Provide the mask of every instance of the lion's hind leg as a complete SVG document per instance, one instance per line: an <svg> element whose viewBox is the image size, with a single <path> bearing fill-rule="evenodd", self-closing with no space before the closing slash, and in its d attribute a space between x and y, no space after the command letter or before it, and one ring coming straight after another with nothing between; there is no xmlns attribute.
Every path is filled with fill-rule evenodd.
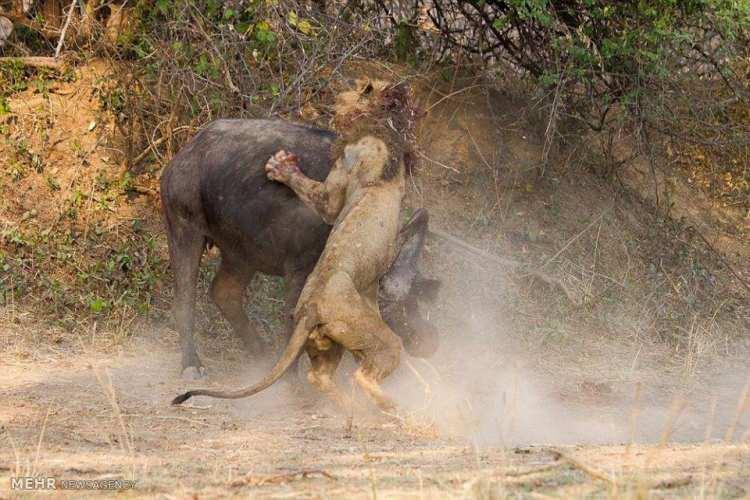
<svg viewBox="0 0 750 500"><path fill-rule="evenodd" d="M351 400L340 389L336 384L333 378L344 352L343 346L322 335L317 328L311 335L307 348L307 352L311 362L311 366L308 373L308 379L311 384L329 397L343 410L348 413L351 409Z"/></svg>
<svg viewBox="0 0 750 500"><path fill-rule="evenodd" d="M402 345L401 339L393 332L377 313L368 307L362 306L357 312L357 318L353 325L349 328L346 335L334 330L329 333L330 338L340 343L349 350L359 362L360 366L354 374L354 381L365 393L372 402L385 412L392 412L396 407L395 402L380 388L380 383L398 367Z"/></svg>
<svg viewBox="0 0 750 500"><path fill-rule="evenodd" d="M359 357L361 361L360 367L355 371L354 380L370 399L383 411L389 413L396 409L396 402L382 390L380 383L396 369L399 363L401 346L400 339L383 323L389 334L394 336L387 342L383 343L372 349L361 352ZM387 333L384 329L383 334L378 337L382 337Z"/></svg>
<svg viewBox="0 0 750 500"><path fill-rule="evenodd" d="M383 392L379 384L396 369L399 363L402 346L401 339L390 329L370 303L356 288L349 275L343 272L337 272L329 278L321 298L317 303L320 311L320 334L345 347L360 361L360 368L355 372L354 381L382 411L392 411L396 406L393 400Z"/></svg>

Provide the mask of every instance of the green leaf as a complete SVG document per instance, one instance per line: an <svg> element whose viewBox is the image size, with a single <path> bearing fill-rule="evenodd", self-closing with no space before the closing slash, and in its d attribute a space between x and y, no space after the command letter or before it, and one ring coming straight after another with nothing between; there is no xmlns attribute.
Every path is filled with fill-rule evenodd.
<svg viewBox="0 0 750 500"><path fill-rule="evenodd" d="M273 44L276 40L276 35L271 29L270 25L265 21L259 21L255 26L255 36L256 40L262 44L267 45Z"/></svg>
<svg viewBox="0 0 750 500"><path fill-rule="evenodd" d="M194 70L199 74L211 78L218 78L219 74L219 69L216 63L215 63L205 54L201 54L201 55L195 65Z"/></svg>
<svg viewBox="0 0 750 500"><path fill-rule="evenodd" d="M99 297L94 297L89 299L89 308L94 314L98 314L102 312L107 306L107 302L103 299Z"/></svg>
<svg viewBox="0 0 750 500"><path fill-rule="evenodd" d="M291 26L296 27L298 22L298 17L295 11L291 11L290 10L287 16L287 21Z"/></svg>
<svg viewBox="0 0 750 500"><path fill-rule="evenodd" d="M157 0L156 2L156 6L162 15L167 16L169 15L169 13L171 6L172 2L169 0Z"/></svg>
<svg viewBox="0 0 750 500"><path fill-rule="evenodd" d="M312 34L313 30L312 25L307 20L303 19L299 21L297 26L298 30L304 34L308 35Z"/></svg>
<svg viewBox="0 0 750 500"><path fill-rule="evenodd" d="M8 103L6 98L2 96L0 96L0 116L2 116L11 112L10 107Z"/></svg>
<svg viewBox="0 0 750 500"><path fill-rule="evenodd" d="M494 20L492 24L493 28L498 31L502 30L503 29L508 25L510 21L508 17L506 16L502 16L504 17L499 17Z"/></svg>

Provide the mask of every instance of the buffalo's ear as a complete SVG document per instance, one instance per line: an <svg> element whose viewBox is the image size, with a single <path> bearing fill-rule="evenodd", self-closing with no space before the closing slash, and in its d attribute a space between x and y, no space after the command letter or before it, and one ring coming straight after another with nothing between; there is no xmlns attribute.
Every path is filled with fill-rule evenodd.
<svg viewBox="0 0 750 500"><path fill-rule="evenodd" d="M411 290L418 273L417 266L419 257L423 249L427 231L428 216L426 210L418 209L400 232L399 237L400 246L399 251L390 268L381 280L380 289L383 299L391 301L404 301Z"/></svg>
<svg viewBox="0 0 750 500"><path fill-rule="evenodd" d="M412 293L420 300L429 302L433 302L437 299L437 295L443 283L439 279L426 278L419 274L418 274L412 286Z"/></svg>

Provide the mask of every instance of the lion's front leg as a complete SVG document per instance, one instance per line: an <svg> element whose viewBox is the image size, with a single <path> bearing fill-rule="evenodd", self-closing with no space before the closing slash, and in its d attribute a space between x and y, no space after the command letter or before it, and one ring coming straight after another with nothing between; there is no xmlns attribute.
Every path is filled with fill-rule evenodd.
<svg viewBox="0 0 750 500"><path fill-rule="evenodd" d="M267 177L272 180L283 183L290 187L301 200L314 211L328 224L332 225L335 221L343 206L348 178L346 172L339 168L338 161L324 182L318 182L306 176L300 169L298 157L292 153L280 150L267 161L265 168Z"/></svg>

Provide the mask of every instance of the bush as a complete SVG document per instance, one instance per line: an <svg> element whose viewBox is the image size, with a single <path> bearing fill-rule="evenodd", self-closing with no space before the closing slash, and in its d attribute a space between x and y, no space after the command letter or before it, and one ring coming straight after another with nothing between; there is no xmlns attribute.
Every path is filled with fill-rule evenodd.
<svg viewBox="0 0 750 500"><path fill-rule="evenodd" d="M534 77L545 88L563 86L582 114L597 111L589 123L598 130L613 102L621 102L636 110L643 89L658 87L684 71L696 76L729 81L732 72L731 63L747 52L747 37L750 26L750 3L727 0L664 0L648 1L578 0L552 1L548 0L471 1L445 0L399 2L399 13L391 11L391 2L374 2L375 8L385 13L384 19L390 19L394 32L402 31L404 22L422 28L421 45L442 58L454 57L457 52L473 54L488 62L503 60Z"/></svg>
<svg viewBox="0 0 750 500"><path fill-rule="evenodd" d="M233 1L180 2L140 0L132 11L128 30L121 34L111 54L126 71L120 71L120 81L104 99L108 101L115 92L121 109L120 120L121 129L131 142L126 148L126 157L136 158L143 148L162 138L171 138L176 129L191 132L197 127L219 117L254 118L275 115L293 117L310 102L314 102L328 91L328 85L348 59L373 55L380 45L378 34L369 29L361 18L331 17L304 2ZM174 142L165 140L155 152L168 147L167 158L188 134L181 134Z"/></svg>

